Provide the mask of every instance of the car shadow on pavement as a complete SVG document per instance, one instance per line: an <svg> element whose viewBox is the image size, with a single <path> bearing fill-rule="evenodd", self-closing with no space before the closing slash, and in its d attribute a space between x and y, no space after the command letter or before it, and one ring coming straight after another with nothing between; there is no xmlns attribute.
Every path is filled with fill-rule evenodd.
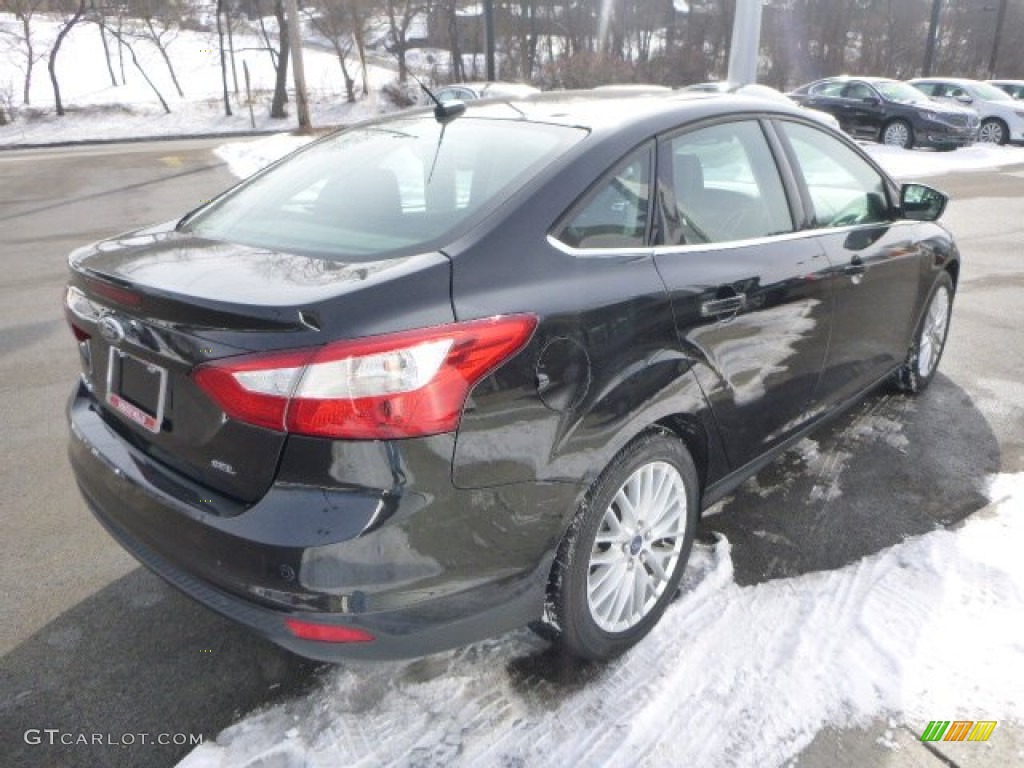
<svg viewBox="0 0 1024 768"><path fill-rule="evenodd" d="M195 743L160 745L152 743L161 734L204 734L207 740L242 716L269 701L305 692L316 685L324 666L296 657L198 605L139 567L70 609L5 656L0 664L0 716L5 766L171 766L192 749ZM82 733L88 742L100 734L101 744L59 743L79 740ZM52 735L33 730L59 729L61 733Z"/></svg>
<svg viewBox="0 0 1024 768"><path fill-rule="evenodd" d="M816 431L740 487L724 502L721 513L703 518L697 535L707 537L712 530L724 534L731 544L735 581L744 586L772 579L839 568L911 537L954 525L988 504L986 479L1000 468L1000 448L991 428L967 393L940 373L925 393L911 398L884 387L832 423Z"/></svg>

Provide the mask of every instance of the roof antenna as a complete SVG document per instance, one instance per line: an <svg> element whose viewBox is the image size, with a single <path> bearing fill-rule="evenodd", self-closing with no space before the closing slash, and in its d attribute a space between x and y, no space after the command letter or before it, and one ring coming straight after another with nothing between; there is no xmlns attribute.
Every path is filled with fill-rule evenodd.
<svg viewBox="0 0 1024 768"><path fill-rule="evenodd" d="M431 100L435 104L434 115L436 120L443 123L453 119L464 113L466 109L465 103L459 100L454 100L441 102L434 94L411 70L407 70L408 74L412 77L422 90Z"/></svg>

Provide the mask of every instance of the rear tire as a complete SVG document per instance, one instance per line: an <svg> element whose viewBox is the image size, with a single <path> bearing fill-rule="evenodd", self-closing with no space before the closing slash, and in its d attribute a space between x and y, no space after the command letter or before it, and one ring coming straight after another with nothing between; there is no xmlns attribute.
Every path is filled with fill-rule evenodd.
<svg viewBox="0 0 1024 768"><path fill-rule="evenodd" d="M914 144L914 136L912 127L907 121L900 119L896 119L889 122L883 129L881 137L882 143L892 146L897 146L907 149L911 149Z"/></svg>
<svg viewBox="0 0 1024 768"><path fill-rule="evenodd" d="M694 464L682 441L666 432L652 432L639 436L614 458L586 495L560 545L549 588L548 611L541 634L554 635L564 651L576 657L593 660L611 659L634 645L652 629L675 596L691 550L698 517L698 480Z"/></svg>
<svg viewBox="0 0 1024 768"><path fill-rule="evenodd" d="M933 285L905 361L895 375L895 384L901 391L912 394L920 393L929 385L938 367L948 334L954 289L952 280L948 272L942 272Z"/></svg>

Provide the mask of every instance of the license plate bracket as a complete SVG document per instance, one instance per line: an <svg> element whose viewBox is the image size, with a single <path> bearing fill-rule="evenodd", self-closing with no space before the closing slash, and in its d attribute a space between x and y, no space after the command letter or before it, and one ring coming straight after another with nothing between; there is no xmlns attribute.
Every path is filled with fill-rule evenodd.
<svg viewBox="0 0 1024 768"><path fill-rule="evenodd" d="M108 361L106 402L118 413L152 433L159 433L163 422L167 396L167 368L139 359L115 347L111 347Z"/></svg>

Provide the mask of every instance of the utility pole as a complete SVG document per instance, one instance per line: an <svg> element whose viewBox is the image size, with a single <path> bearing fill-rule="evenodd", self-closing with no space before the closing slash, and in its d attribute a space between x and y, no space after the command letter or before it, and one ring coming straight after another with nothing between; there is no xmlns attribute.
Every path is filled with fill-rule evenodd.
<svg viewBox="0 0 1024 768"><path fill-rule="evenodd" d="M491 83L496 79L495 62L495 45L494 14L494 5L493 0L484 0L483 6L485 33L485 50L486 80Z"/></svg>
<svg viewBox="0 0 1024 768"><path fill-rule="evenodd" d="M996 77L996 71L1003 29L1007 7L1007 0L1000 0L997 15L995 27L993 45L988 70L988 77L991 79Z"/></svg>
<svg viewBox="0 0 1024 768"><path fill-rule="evenodd" d="M737 0L730 49L727 80L731 83L741 85L755 83L757 78L762 7L762 0Z"/></svg>
<svg viewBox="0 0 1024 768"><path fill-rule="evenodd" d="M933 0L930 22L922 74L923 77L929 77L931 74L938 33L939 22L941 13L942 0Z"/></svg>
<svg viewBox="0 0 1024 768"><path fill-rule="evenodd" d="M288 34L295 88L296 107L300 133L312 133L312 126L309 111L307 93L304 72L301 35L300 27L301 23L296 0L286 0L286 4L288 20Z"/></svg>

